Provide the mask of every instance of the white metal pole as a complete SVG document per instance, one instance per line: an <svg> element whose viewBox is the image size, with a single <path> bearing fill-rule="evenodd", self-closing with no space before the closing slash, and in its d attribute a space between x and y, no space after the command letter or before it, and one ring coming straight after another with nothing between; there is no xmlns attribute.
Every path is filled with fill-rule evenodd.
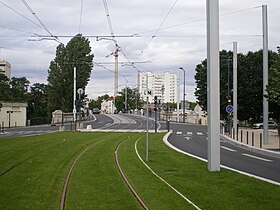
<svg viewBox="0 0 280 210"><path fill-rule="evenodd" d="M148 90L148 73L146 76L146 95L147 93L146 102L146 162L148 162L148 138L149 126L149 122L148 120L149 116L148 107L149 109L148 104L149 99Z"/></svg>
<svg viewBox="0 0 280 210"><path fill-rule="evenodd" d="M235 135L237 134L237 112L238 114L237 105L237 42L233 42L233 111L233 127L235 131ZM233 138L237 139L235 137Z"/></svg>
<svg viewBox="0 0 280 210"><path fill-rule="evenodd" d="M178 71L177 85L177 122L179 122L179 110L180 96L180 78L179 73Z"/></svg>
<svg viewBox="0 0 280 210"><path fill-rule="evenodd" d="M262 8L263 24L263 139L264 144L268 144L268 101L266 97L264 97L267 93L266 88L268 84L268 28L267 9L267 5L263 5Z"/></svg>
<svg viewBox="0 0 280 210"><path fill-rule="evenodd" d="M73 91L74 95L73 100L73 120L75 124L76 122L76 67L74 67L73 73L74 77L73 75L74 79L74 83L73 87L74 85Z"/></svg>
<svg viewBox="0 0 280 210"><path fill-rule="evenodd" d="M220 67L219 66L219 0L206 0L207 4L207 94L207 103L208 125L208 171L220 171L220 134L219 130L220 122L220 93L219 84L220 80L219 71Z"/></svg>

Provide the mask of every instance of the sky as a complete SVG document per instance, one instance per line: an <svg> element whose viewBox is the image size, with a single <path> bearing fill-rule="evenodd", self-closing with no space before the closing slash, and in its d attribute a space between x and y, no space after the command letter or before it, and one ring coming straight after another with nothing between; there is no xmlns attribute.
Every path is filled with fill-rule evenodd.
<svg viewBox="0 0 280 210"><path fill-rule="evenodd" d="M90 99L95 99L99 96L106 94L113 95L114 89L114 56L109 56L115 49L114 41L105 39L97 40L95 36L109 36L113 33L118 44L121 48L122 52L119 57L119 62L125 62L119 65L119 89L123 88L126 82L128 87L134 88L137 84L137 71L168 72L179 74L182 100L183 80L183 74L178 67L183 67L186 71L186 99L190 101L196 101L194 94L196 85L194 77L196 65L206 58L206 0L189 1L185 0L105 0L4 0L0 0L0 60L7 60L12 66L12 77L25 77L32 83L47 83L48 70L50 62L55 58L56 48L59 43L49 39L42 39L38 36L47 36L51 34L58 37L60 42L65 44L76 34L81 33L89 39L94 57L94 62L102 66L95 65L92 70L90 80L86 89L86 93ZM238 53L245 53L262 49L262 5L268 5L269 49L275 51L280 44L280 12L280 0L220 0L219 4L220 24L220 49L232 50L232 42L236 41L238 45ZM103 3L107 2L108 17ZM45 28L40 25L38 19L44 24ZM128 62L135 62L135 68ZM108 16L112 26L110 31Z"/></svg>

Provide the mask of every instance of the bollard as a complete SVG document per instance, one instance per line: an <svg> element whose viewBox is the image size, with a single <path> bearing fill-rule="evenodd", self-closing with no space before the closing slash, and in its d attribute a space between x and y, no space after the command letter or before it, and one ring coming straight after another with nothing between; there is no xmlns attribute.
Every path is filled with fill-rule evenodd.
<svg viewBox="0 0 280 210"><path fill-rule="evenodd" d="M168 119L167 124L167 129L169 133L170 130L170 121Z"/></svg>
<svg viewBox="0 0 280 210"><path fill-rule="evenodd" d="M2 133L4 133L4 121L2 121Z"/></svg>
<svg viewBox="0 0 280 210"><path fill-rule="evenodd" d="M243 141L243 130L241 130L241 144Z"/></svg>
<svg viewBox="0 0 280 210"><path fill-rule="evenodd" d="M248 140L249 132L247 130L247 143L248 145Z"/></svg>
<svg viewBox="0 0 280 210"><path fill-rule="evenodd" d="M233 138L235 141L235 129L233 127Z"/></svg>
<svg viewBox="0 0 280 210"><path fill-rule="evenodd" d="M238 136L239 132L239 129L237 127L237 142L239 140Z"/></svg>
<svg viewBox="0 0 280 210"><path fill-rule="evenodd" d="M262 133L260 133L260 148L262 148Z"/></svg>
<svg viewBox="0 0 280 210"><path fill-rule="evenodd" d="M252 132L252 146L254 146L254 132Z"/></svg>

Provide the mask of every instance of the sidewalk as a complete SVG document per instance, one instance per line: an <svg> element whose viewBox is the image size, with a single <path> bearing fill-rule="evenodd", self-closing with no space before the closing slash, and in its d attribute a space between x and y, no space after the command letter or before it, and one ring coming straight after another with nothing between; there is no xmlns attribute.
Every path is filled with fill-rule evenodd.
<svg viewBox="0 0 280 210"><path fill-rule="evenodd" d="M261 129L241 128L239 128L238 133L238 135L235 134L235 139L231 133L230 137L234 140L242 143L251 146L258 148L268 149L269 150L280 151L280 146L278 132L275 128L275 130L270 129L268 133L268 144L264 144L263 141L263 130ZM223 134L229 136L228 133Z"/></svg>

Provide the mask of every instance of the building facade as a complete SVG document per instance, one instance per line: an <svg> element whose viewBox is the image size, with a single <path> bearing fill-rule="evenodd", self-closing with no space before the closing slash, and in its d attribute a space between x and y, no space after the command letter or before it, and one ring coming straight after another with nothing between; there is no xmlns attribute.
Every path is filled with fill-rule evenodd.
<svg viewBox="0 0 280 210"><path fill-rule="evenodd" d="M104 113L109 114L113 114L115 112L116 108L114 104L114 100L113 98L109 98L105 100L101 103L101 112Z"/></svg>
<svg viewBox="0 0 280 210"><path fill-rule="evenodd" d="M0 72L4 74L4 75L8 77L9 81L11 78L11 64L6 61L2 60L4 61L0 61Z"/></svg>
<svg viewBox="0 0 280 210"><path fill-rule="evenodd" d="M168 103L166 102L176 103L177 101L177 75L174 73L164 72L166 73L139 72L139 77L139 88L138 86L140 96L145 102L147 95L144 93L148 90L147 89L152 91L152 94L148 96L149 98L148 100L150 103L154 101L154 96L157 96L158 101L160 101L160 103Z"/></svg>
<svg viewBox="0 0 280 210"><path fill-rule="evenodd" d="M27 103L18 103L4 102L0 102L2 107L0 109L0 120L1 126L5 127L9 127L26 126L26 123Z"/></svg>

